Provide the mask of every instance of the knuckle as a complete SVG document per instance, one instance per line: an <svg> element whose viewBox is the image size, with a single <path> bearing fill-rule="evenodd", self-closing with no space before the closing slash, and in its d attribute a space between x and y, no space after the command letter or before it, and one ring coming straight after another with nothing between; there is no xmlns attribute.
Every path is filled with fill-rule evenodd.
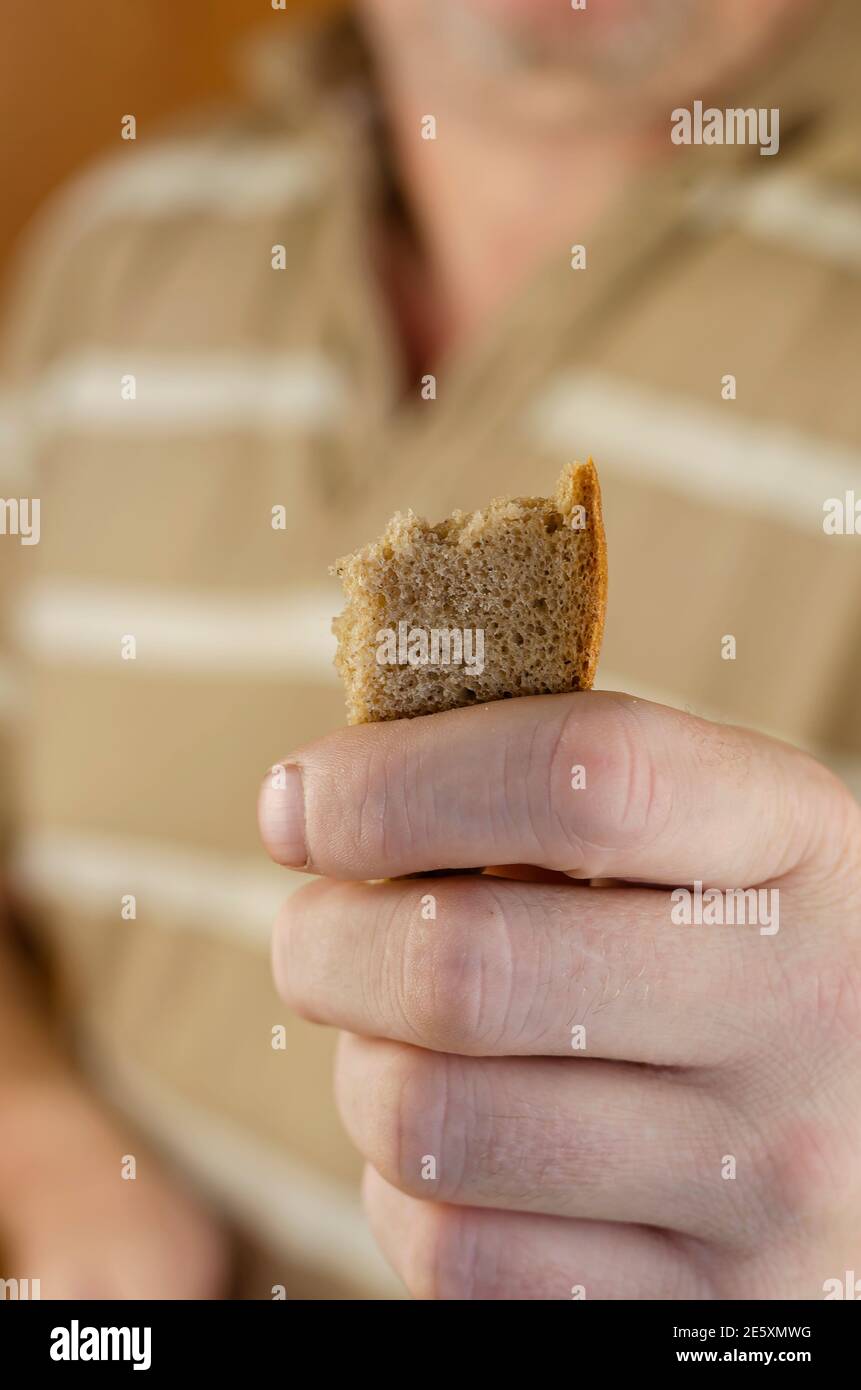
<svg viewBox="0 0 861 1390"><path fill-rule="evenodd" d="M861 943L856 939L847 950L832 945L814 964L809 958L792 963L788 994L791 1009L787 1010L786 1026L791 1032L787 1042L794 1043L795 1051L803 1050L814 1067L826 1052L835 1060L854 1054L856 1062L861 1058Z"/></svg>
<svg viewBox="0 0 861 1390"><path fill-rule="evenodd" d="M389 733L373 725L360 725L353 729L336 731L320 740L314 761L305 763L305 821L309 865L317 871L343 877L344 866L378 866L385 862L390 825L403 811L403 763Z"/></svg>
<svg viewBox="0 0 861 1390"><path fill-rule="evenodd" d="M807 1235L828 1227L844 1213L855 1209L859 1193L856 1153L861 1134L859 1125L829 1125L818 1119L803 1117L788 1122L771 1145L761 1168L761 1181L776 1201L780 1223Z"/></svg>
<svg viewBox="0 0 861 1390"><path fill-rule="evenodd" d="M346 838L348 847L346 857L350 861L380 863L385 856L387 815L389 804L389 782L385 757L360 746L345 772L345 781L351 792L346 801L340 797L337 811L340 833ZM348 814L344 814L345 803Z"/></svg>
<svg viewBox="0 0 861 1390"><path fill-rule="evenodd" d="M411 923L406 935L401 1009L410 1030L419 1043L435 1050L475 1054L491 1048L504 1036L507 1004L513 989L514 958L506 916L497 894L490 885L472 883L447 885L436 893L436 919Z"/></svg>
<svg viewBox="0 0 861 1390"><path fill-rule="evenodd" d="M851 895L854 907L856 923L861 915L861 832L861 806L847 786L833 773L817 764L816 769L817 775L824 779L824 801L827 811L819 823L820 840L818 860L825 872L841 878L844 888L850 879L855 890Z"/></svg>
<svg viewBox="0 0 861 1390"><path fill-rule="evenodd" d="M443 1148L448 1120L448 1101L444 1057L405 1046L397 1046L372 1082L368 1099L369 1127L367 1156L383 1177L401 1191L427 1199L439 1194L439 1174L444 1168Z"/></svg>
<svg viewBox="0 0 861 1390"><path fill-rule="evenodd" d="M839 1055L836 1050L848 1047L857 1064L861 1064L861 940L856 934L848 951L842 952L820 969L818 982L819 994L819 1014L823 1036L830 1053Z"/></svg>
<svg viewBox="0 0 861 1390"><path fill-rule="evenodd" d="M417 1223L404 1264L403 1277L409 1291L417 1299L431 1301L459 1301L492 1297L495 1281L484 1276L482 1268L487 1262L482 1258L482 1220L468 1209L432 1204L424 1208Z"/></svg>
<svg viewBox="0 0 861 1390"><path fill-rule="evenodd" d="M584 736L583 706L574 701L563 719L552 757L550 784L552 789L552 822L562 829L563 848L574 857L578 873L600 875L603 851L645 847L659 835L668 822L672 807L672 778L656 761L646 725L650 717L648 705L627 696L604 700L589 721L588 734ZM585 767L585 785L580 793L571 789L571 769L580 763ZM574 865L568 863L563 866L572 872Z"/></svg>
<svg viewBox="0 0 861 1390"><path fill-rule="evenodd" d="M833 1060L829 1083L852 1070L861 1058L861 935L859 931L859 908L849 909L839 883L834 885L831 903L824 902L819 889L815 906L796 896L792 902L791 937L787 936L786 949L775 953L773 961L757 971L756 987L759 1000L767 999L774 1022L774 1035L782 1049L782 1058L793 1057L796 1074L814 1089L819 1083L823 1056ZM806 925L816 919L820 929L814 936L807 933Z"/></svg>
<svg viewBox="0 0 861 1390"><path fill-rule="evenodd" d="M809 1044L809 1040L797 1039L795 1049L787 1056L787 1043L777 1039L768 1057L761 1057L747 1083L741 1112L746 1134L741 1161L746 1169L744 1234L747 1243L771 1239L775 1232L788 1232L805 1241L840 1220L842 1214L856 1209L861 1191L856 1157L861 1139L861 1117L857 1104L857 1044L849 1050ZM842 1060L842 1065L824 1069L823 1055ZM787 1086L787 1067L791 1070L793 1085Z"/></svg>

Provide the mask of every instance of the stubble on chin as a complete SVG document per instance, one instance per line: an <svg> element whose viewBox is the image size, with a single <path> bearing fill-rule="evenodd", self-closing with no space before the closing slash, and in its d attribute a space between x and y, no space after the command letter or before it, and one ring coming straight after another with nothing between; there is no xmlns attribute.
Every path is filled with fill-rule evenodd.
<svg viewBox="0 0 861 1390"><path fill-rule="evenodd" d="M611 129L626 124L635 112L642 118L652 106L662 109L667 91L676 86L671 75L685 50L705 43L709 7L700 0L624 0L611 23L592 23L587 12L566 10L562 25L557 11L552 24L535 23L527 14L504 12L465 0L403 0L398 22L409 28L409 44L422 86L437 85L449 106L469 104L492 120L545 127L548 133L587 116L591 127ZM371 0L372 4L391 4L391 0Z"/></svg>

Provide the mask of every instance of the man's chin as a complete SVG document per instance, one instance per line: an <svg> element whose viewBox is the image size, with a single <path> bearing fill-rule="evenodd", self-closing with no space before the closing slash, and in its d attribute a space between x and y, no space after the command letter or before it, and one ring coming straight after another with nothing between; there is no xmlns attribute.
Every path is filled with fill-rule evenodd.
<svg viewBox="0 0 861 1390"><path fill-rule="evenodd" d="M574 7L569 0L461 0L470 8L485 15L490 22L530 23L547 31L559 31L568 27ZM647 0L592 0L583 10L574 13L575 20L594 28L609 27L628 15L642 10Z"/></svg>
<svg viewBox="0 0 861 1390"><path fill-rule="evenodd" d="M424 0L431 7L433 27L461 63L469 63L477 75L500 76L513 81L519 76L553 82L574 81L598 88L645 80L673 56L700 7L700 0L603 0L582 11L572 10L567 0Z"/></svg>

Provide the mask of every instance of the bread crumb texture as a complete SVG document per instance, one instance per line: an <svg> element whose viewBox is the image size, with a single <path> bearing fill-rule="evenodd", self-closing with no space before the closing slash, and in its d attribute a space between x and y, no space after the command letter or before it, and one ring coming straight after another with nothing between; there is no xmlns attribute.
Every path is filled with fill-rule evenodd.
<svg viewBox="0 0 861 1390"><path fill-rule="evenodd" d="M348 722L352 724L410 717L506 698L589 689L593 682L600 648L606 601L607 566L598 477L592 461L568 465L562 472L553 498L499 498L475 513L456 512L435 526L412 513L394 515L380 539L337 561L332 570L342 580L347 607L332 623L338 643L335 663L346 689Z"/></svg>

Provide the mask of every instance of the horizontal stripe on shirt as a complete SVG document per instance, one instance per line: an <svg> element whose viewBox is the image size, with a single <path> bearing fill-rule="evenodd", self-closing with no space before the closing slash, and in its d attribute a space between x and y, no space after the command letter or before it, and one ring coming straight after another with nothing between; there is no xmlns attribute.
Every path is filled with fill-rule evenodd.
<svg viewBox="0 0 861 1390"><path fill-rule="evenodd" d="M110 219L119 217L156 218L175 217L194 212L214 213L231 220L240 220L305 202L319 195L326 182L327 159L323 150L310 144L286 143L283 136L271 141L227 135L222 137L164 140L153 148L132 140L124 141L122 154L102 162L76 179L60 196L62 213L69 219L69 230L79 233Z"/></svg>
<svg viewBox="0 0 861 1390"><path fill-rule="evenodd" d="M283 428L322 429L338 424L347 403L346 380L328 359L314 354L256 354L222 351L204 355L196 352L152 355L129 345L128 349L113 348L109 354L88 352L63 357L38 377L29 391L15 399L7 392L4 434L14 442L27 427L41 435L62 429L122 433L132 431L213 433L232 428L264 433ZM134 399L123 398L124 378L134 376Z"/></svg>
<svg viewBox="0 0 861 1390"><path fill-rule="evenodd" d="M278 678L311 676L332 685L337 680L333 665L335 639L331 632L331 619L343 606L343 594L335 580L330 588L295 591L280 598L267 594L216 594L176 589L153 589L103 585L58 577L34 582L23 588L11 619L18 649L46 664L76 663L117 669L127 667L132 680L135 672L219 672L240 677L250 673ZM136 659L123 661L120 644L125 635L135 636Z"/></svg>
<svg viewBox="0 0 861 1390"><path fill-rule="evenodd" d="M139 669L145 676L186 676L220 674L229 678L310 679L332 688L337 686L331 618L344 604L338 585L295 592L286 597L195 594L185 590L154 590L105 586L57 578L25 586L12 614L17 648L30 658L49 666L69 664L115 670L122 666ZM645 689L633 674L610 674L601 666L598 673L597 688L624 690L672 707L688 709L683 692ZM861 761L810 748L860 796L861 792ZM15 663L0 663L0 715L13 717L18 703ZM137 656L134 662L122 662L119 642L127 632L136 637ZM722 710L701 708L694 712L720 722L726 717ZM773 737L787 738L786 730L772 729Z"/></svg>
<svg viewBox="0 0 861 1390"><path fill-rule="evenodd" d="M19 838L9 869L13 882L31 898L46 905L59 907L71 900L94 913L116 915L117 929L133 931L151 922L177 929L187 929L268 951L275 915L289 894L309 881L306 875L267 864L262 851L256 860L226 860L223 854L203 849L183 848L154 840L75 830L47 829ZM128 921L121 918L121 899L130 894L136 896L136 919Z"/></svg>
<svg viewBox="0 0 861 1390"><path fill-rule="evenodd" d="M822 531L824 501L856 489L861 497L861 453L777 424L762 423L741 415L736 401L725 401L714 407L653 391L605 374L570 371L557 376L535 400L526 414L524 427L532 443L571 458L588 438L590 452L601 465L704 503L759 516L805 530ZM839 544L846 539L838 535L831 543Z"/></svg>
<svg viewBox="0 0 861 1390"><path fill-rule="evenodd" d="M800 172L774 174L763 180L723 181L705 185L693 195L693 207L696 215L710 230L732 225L758 240L772 241L798 253L808 262L812 256L850 271L861 271L861 198L849 192L826 185L823 181Z"/></svg>

